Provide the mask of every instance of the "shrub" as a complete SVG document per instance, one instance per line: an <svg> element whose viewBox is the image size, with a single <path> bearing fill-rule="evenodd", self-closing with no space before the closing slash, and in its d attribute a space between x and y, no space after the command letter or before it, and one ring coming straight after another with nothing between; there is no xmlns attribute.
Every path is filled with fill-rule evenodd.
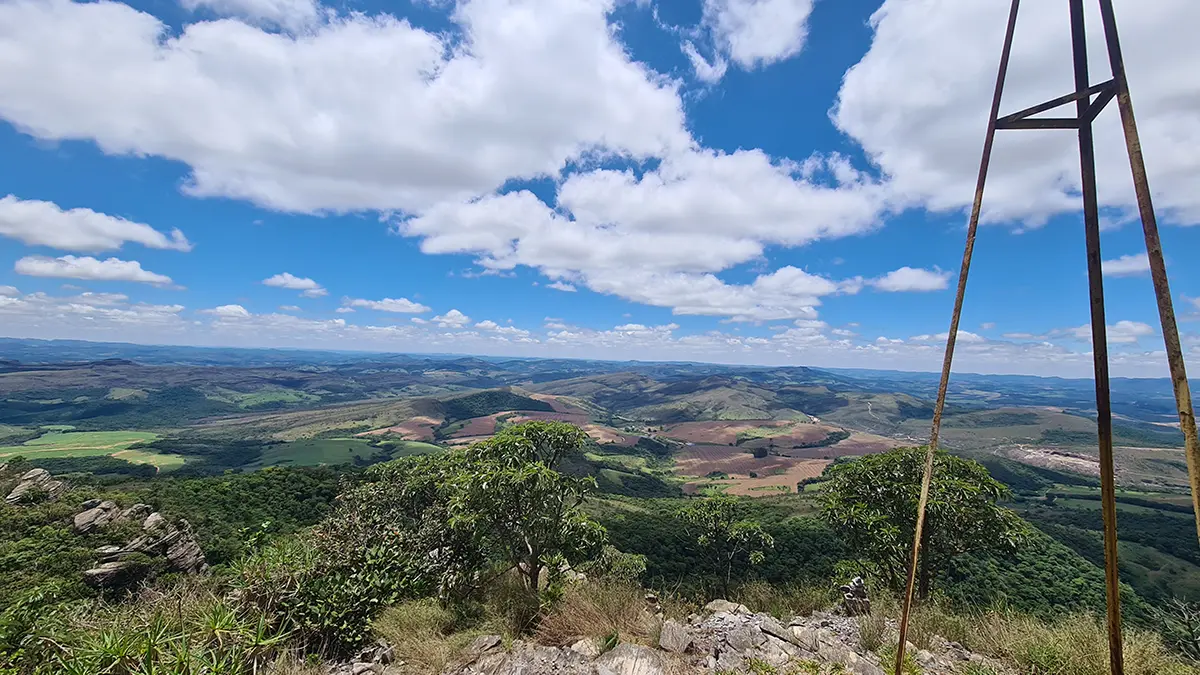
<svg viewBox="0 0 1200 675"><path fill-rule="evenodd" d="M321 653L346 654L368 639L371 620L384 608L400 600L420 594L423 589L414 581L413 558L402 537L383 533L363 547L339 549L319 545L307 536L297 536L280 540L257 551L236 565L235 583L243 601L269 617L275 625L291 632L300 643Z"/></svg>

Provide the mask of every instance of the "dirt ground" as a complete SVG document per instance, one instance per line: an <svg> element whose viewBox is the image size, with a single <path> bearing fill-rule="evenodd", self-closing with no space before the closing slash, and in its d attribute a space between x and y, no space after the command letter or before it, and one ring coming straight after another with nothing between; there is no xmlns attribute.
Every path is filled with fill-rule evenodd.
<svg viewBox="0 0 1200 675"><path fill-rule="evenodd" d="M356 434L358 436L370 436L375 435L398 434L405 440L422 441L432 440L435 427L441 424L441 420L425 416L418 416L398 425Z"/></svg>
<svg viewBox="0 0 1200 675"><path fill-rule="evenodd" d="M720 472L729 475L730 479L698 480L684 484L684 491L689 494L697 492L703 486L725 486L724 492L728 494L754 496L765 496L796 491L796 485L800 480L819 476L830 461L821 459L809 459L775 456L757 458L736 448L716 445L691 446L676 455L676 472L681 475L705 476L713 472ZM749 478L750 471L756 472L757 478Z"/></svg>

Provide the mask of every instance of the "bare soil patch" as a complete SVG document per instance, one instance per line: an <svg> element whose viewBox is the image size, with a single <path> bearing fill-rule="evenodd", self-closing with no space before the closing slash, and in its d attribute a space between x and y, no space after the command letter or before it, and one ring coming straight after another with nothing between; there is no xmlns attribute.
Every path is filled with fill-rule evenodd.
<svg viewBox="0 0 1200 675"><path fill-rule="evenodd" d="M628 434L622 433L610 427L596 424L588 424L582 428L586 434L598 443L630 447L634 446L637 443L638 437Z"/></svg>
<svg viewBox="0 0 1200 675"><path fill-rule="evenodd" d="M425 416L417 416L401 424L357 434L355 436L366 436L395 434L401 436L403 440L422 441L428 441L434 439L434 429L441 424L441 419Z"/></svg>

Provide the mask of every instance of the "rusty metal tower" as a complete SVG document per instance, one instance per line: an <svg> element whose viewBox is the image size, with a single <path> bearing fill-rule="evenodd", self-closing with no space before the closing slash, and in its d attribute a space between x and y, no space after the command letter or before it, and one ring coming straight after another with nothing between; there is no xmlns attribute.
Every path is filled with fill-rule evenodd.
<svg viewBox="0 0 1200 675"><path fill-rule="evenodd" d="M1094 363L1104 539L1108 631L1111 674L1124 675L1117 553L1117 530L1111 408L1095 162L1092 122L1116 98L1132 173L1170 372L1185 446L1197 532L1200 537L1200 445L1163 255L1122 55L1112 0L1098 0L1112 78L1094 85L1089 77L1083 0L1069 0L1075 91L1044 103L1001 117L1000 108L1020 2L1012 0L985 140L952 317L949 330L924 471L894 672L902 672L922 532L957 333L996 130L1043 129L1075 130L1078 134ZM1038 115L1074 103L1074 116L1046 117Z"/></svg>

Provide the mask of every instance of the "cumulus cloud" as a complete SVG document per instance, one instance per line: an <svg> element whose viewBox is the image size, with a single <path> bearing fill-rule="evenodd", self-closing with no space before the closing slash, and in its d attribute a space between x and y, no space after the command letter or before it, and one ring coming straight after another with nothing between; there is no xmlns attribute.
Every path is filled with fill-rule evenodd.
<svg viewBox="0 0 1200 675"><path fill-rule="evenodd" d="M513 178L557 175L569 161L594 150L634 158L657 156L691 145L676 84L632 60L606 19L614 0L465 0L453 8L453 30L430 32L390 16L352 13L318 24L298 35L273 32L235 21L197 21L175 33L154 16L117 2L71 2L67 0L14 0L0 5L0 47L7 64L0 74L0 116L31 136L48 140L93 139L106 153L160 156L191 167L186 189L192 195L229 197L284 211L417 210L446 199L465 198L494 190ZM269 7L257 14L288 15L298 0L211 0L228 11Z"/></svg>
<svg viewBox="0 0 1200 675"><path fill-rule="evenodd" d="M549 288L566 292L576 292L577 288L572 284L561 281L556 281L545 285Z"/></svg>
<svg viewBox="0 0 1200 675"><path fill-rule="evenodd" d="M889 179L899 199L937 211L966 209L972 197L1009 4L1008 0L886 0L870 19L875 35L868 53L845 76L832 117L839 128L858 142ZM1192 83L1200 47L1190 28L1200 23L1200 4L1190 0L1115 0L1126 64L1155 201L1167 219L1200 224L1200 192L1194 188L1200 157L1193 149L1200 145L1200 99ZM1080 178L1076 135L1065 131L1000 131L993 154L984 206L987 221L1018 219L1035 226L1057 213L1078 211ZM1005 91L1002 115L1073 92L1068 3L1038 2L1022 4ZM1127 213L1135 205L1126 150L1114 104L1095 123L1100 206ZM1104 36L1095 3L1086 4L1091 54L1102 55ZM1093 81L1108 78L1103 59L1094 58Z"/></svg>
<svg viewBox="0 0 1200 675"><path fill-rule="evenodd" d="M69 255L54 258L38 255L21 258L15 264L14 269L17 273L30 276L64 278L98 281L125 281L164 286L173 284L170 277L144 270L138 261L126 261L115 258L100 260L87 256L80 257Z"/></svg>
<svg viewBox="0 0 1200 675"><path fill-rule="evenodd" d="M278 307L280 311L293 312L297 312L301 311L301 307L294 305L282 305Z"/></svg>
<svg viewBox="0 0 1200 675"><path fill-rule="evenodd" d="M283 28L295 31L312 25L318 21L320 14L317 4L314 0L181 0L181 6L193 12L202 8L218 15L242 18L252 23Z"/></svg>
<svg viewBox="0 0 1200 675"><path fill-rule="evenodd" d="M252 314L241 305L234 304L220 306L210 309L200 311L206 314L210 314L219 318L228 319L236 319L249 318Z"/></svg>
<svg viewBox="0 0 1200 675"><path fill-rule="evenodd" d="M268 286L293 290L300 290L302 296L311 298L322 297L328 294L328 291L312 279L297 277L289 273L285 272L266 278L262 283Z"/></svg>
<svg viewBox="0 0 1200 675"><path fill-rule="evenodd" d="M750 70L790 58L802 51L808 32L808 20L812 10L813 0L704 0L702 24L693 32L704 35L713 46L715 54L711 60L704 57L690 40L685 40L680 46L690 62L697 79L707 83L719 81L727 70L727 59L743 69Z"/></svg>
<svg viewBox="0 0 1200 675"><path fill-rule="evenodd" d="M529 338L532 332L513 326L504 326L490 320L485 320L480 322L476 323L474 327L497 335L506 338L504 339L514 338L518 339Z"/></svg>
<svg viewBox="0 0 1200 675"><path fill-rule="evenodd" d="M384 298L380 300L354 299L344 299L345 308L352 308L356 307L370 309L378 311L397 313L421 313L429 311L429 307L405 298Z"/></svg>
<svg viewBox="0 0 1200 675"><path fill-rule="evenodd" d="M168 236L148 225L101 213L85 208L62 209L55 203L37 200L22 200L11 194L0 199L0 235L16 239L28 245L37 245L78 252L94 252L119 249L127 241L151 248L189 251L192 247L181 231L175 228Z"/></svg>
<svg viewBox="0 0 1200 675"><path fill-rule="evenodd" d="M456 309L452 309L442 315L435 316L430 320L441 328L464 328L470 321L469 317Z"/></svg>
<svg viewBox="0 0 1200 675"><path fill-rule="evenodd" d="M775 161L758 150L729 153L696 150L667 158L653 171L642 173L604 169L573 174L558 189L556 210L526 190L457 203L446 202L396 224L400 234L421 238L421 251L433 254L462 253L479 255L479 264L491 269L507 270L523 264L555 277L567 276L595 291L672 309L677 313L728 316L737 320L787 318L810 315L819 295L853 291L853 285L842 285L787 266L763 276L752 286L728 285L712 274L761 257L767 244L792 246L864 232L878 226L877 214L886 202L886 188L852 168L843 157L819 158L804 165ZM820 183L820 175L839 183L835 188ZM785 278L798 283L791 285L771 282Z"/></svg>
<svg viewBox="0 0 1200 675"><path fill-rule="evenodd" d="M1114 324L1106 325L1106 332L1107 342L1115 344L1127 344L1136 343L1141 338L1156 335L1158 331L1151 326L1145 323L1127 320L1122 320ZM1081 326L1060 331L1079 340L1088 341L1092 340L1091 324L1085 324Z"/></svg>
<svg viewBox="0 0 1200 675"><path fill-rule="evenodd" d="M1115 259L1102 261L1102 271L1105 276L1115 277L1148 275L1150 270L1148 256L1145 252L1140 254L1124 255Z"/></svg>
<svg viewBox="0 0 1200 675"><path fill-rule="evenodd" d="M951 273L942 271L936 267L932 270L914 268L906 266L890 272L883 276L870 282L873 287L886 292L923 292L941 290L947 288Z"/></svg>
<svg viewBox="0 0 1200 675"><path fill-rule="evenodd" d="M8 285L0 285L0 297L14 297L20 295L20 291L16 287Z"/></svg>

